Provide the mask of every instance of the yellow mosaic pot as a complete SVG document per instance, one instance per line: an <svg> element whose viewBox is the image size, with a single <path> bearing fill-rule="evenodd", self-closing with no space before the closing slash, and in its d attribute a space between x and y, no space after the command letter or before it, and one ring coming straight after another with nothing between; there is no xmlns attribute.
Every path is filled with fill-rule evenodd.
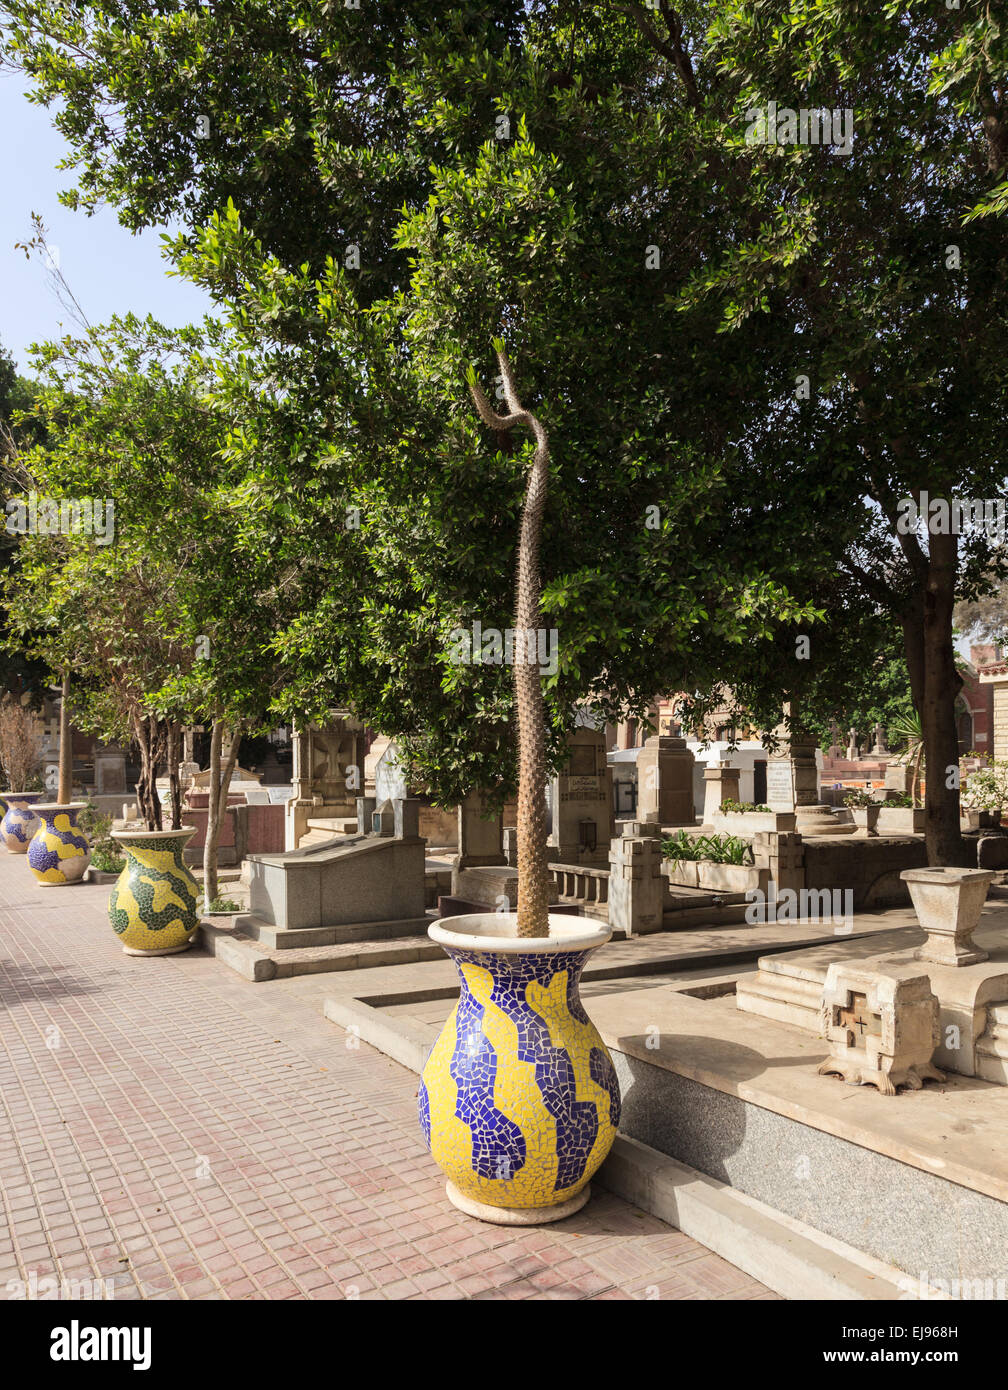
<svg viewBox="0 0 1008 1390"><path fill-rule="evenodd" d="M109 901L109 918L126 954L147 956L171 954L186 950L199 924L203 893L201 888L183 860L183 850L195 831L195 827L184 827L178 830L156 831L114 831L111 836L125 853L127 862L112 890Z"/></svg>
<svg viewBox="0 0 1008 1390"><path fill-rule="evenodd" d="M579 1209L589 1197L589 1180L611 1150L619 1122L620 1094L613 1062L599 1033L584 1012L577 989L589 953L609 940L609 927L583 918L552 915L549 938L518 938L516 915L491 913L450 918L430 925L429 932L455 963L461 982L461 996L424 1066L419 1094L420 1120L431 1154L448 1178L446 1193L455 1206L481 1219L502 1224L533 1224L558 1220Z"/></svg>
<svg viewBox="0 0 1008 1390"><path fill-rule="evenodd" d="M81 881L90 863L91 853L87 838L77 824L77 816L86 806L86 802L38 803L32 808L41 822L27 848L27 863L41 886L65 886Z"/></svg>

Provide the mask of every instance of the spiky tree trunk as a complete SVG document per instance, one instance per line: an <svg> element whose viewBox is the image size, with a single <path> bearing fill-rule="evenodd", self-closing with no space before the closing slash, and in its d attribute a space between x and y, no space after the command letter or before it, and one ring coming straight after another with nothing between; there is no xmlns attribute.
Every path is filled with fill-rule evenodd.
<svg viewBox="0 0 1008 1390"><path fill-rule="evenodd" d="M498 432L523 427L530 430L537 446L527 479L517 558L514 670L518 736L517 870L518 874L517 932L519 937L546 937L549 933L548 914L551 892L547 850L545 712L537 654L537 635L541 625L540 542L548 482L549 450L547 434L538 418L520 404L510 363L501 343L494 342L509 413L503 416L494 410L473 376L469 380L470 390L482 422Z"/></svg>

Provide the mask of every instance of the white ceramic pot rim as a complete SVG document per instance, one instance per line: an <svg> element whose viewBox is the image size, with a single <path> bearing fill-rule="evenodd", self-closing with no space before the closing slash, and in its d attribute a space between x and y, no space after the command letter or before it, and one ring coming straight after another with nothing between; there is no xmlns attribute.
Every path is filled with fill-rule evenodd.
<svg viewBox="0 0 1008 1390"><path fill-rule="evenodd" d="M122 830L116 830L110 831L110 837L116 840L130 841L137 840L148 842L185 836L189 838L196 833L197 827L193 826L183 826L176 830L164 830L158 831L138 830L134 831Z"/></svg>
<svg viewBox="0 0 1008 1390"><path fill-rule="evenodd" d="M514 954L542 954L594 949L604 944L611 936L610 925L590 919L560 914L549 914L549 936L541 938L519 938L516 934L517 914L491 913L456 916L435 921L428 928L429 937L442 946L466 951Z"/></svg>
<svg viewBox="0 0 1008 1390"><path fill-rule="evenodd" d="M88 803L85 801L72 801L64 803L58 802L36 803L33 808L37 813L45 811L57 814L73 810L81 810L85 809Z"/></svg>
<svg viewBox="0 0 1008 1390"><path fill-rule="evenodd" d="M40 796L44 794L39 791L23 791L19 792L7 791L2 791L0 794L0 800L22 800L26 798Z"/></svg>

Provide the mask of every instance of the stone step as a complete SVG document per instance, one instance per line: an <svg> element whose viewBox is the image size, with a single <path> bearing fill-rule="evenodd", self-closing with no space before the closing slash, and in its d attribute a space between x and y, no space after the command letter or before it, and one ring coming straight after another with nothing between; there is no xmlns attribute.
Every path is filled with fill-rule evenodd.
<svg viewBox="0 0 1008 1390"><path fill-rule="evenodd" d="M299 849L320 846L326 844L338 844L343 837L336 836L330 831L322 829L310 829L307 833L301 836L298 846Z"/></svg>
<svg viewBox="0 0 1008 1390"><path fill-rule="evenodd" d="M269 947L232 927L220 927L205 919L197 932L200 943L206 950L246 979L255 982L313 974L360 970L372 967L403 965L445 958L442 948L423 933L393 940L344 942L321 946L281 950Z"/></svg>
<svg viewBox="0 0 1008 1390"><path fill-rule="evenodd" d="M821 1001L823 983L772 973L761 968L757 975L740 979L736 992L737 1006L743 1011L818 1034L820 1029Z"/></svg>
<svg viewBox="0 0 1008 1390"><path fill-rule="evenodd" d="M280 927L253 913L242 913L235 918L235 928L244 935L270 949L284 951L319 947L365 941L381 941L409 936L424 928L431 916L360 922L292 929Z"/></svg>
<svg viewBox="0 0 1008 1390"><path fill-rule="evenodd" d="M309 817L307 821L309 831L324 831L328 836L357 834L357 822L356 818L337 817L333 818L321 817Z"/></svg>

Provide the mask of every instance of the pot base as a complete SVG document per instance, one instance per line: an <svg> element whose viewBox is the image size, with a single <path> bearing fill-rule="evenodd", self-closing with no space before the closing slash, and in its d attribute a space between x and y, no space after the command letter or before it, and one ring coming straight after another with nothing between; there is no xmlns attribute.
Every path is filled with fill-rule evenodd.
<svg viewBox="0 0 1008 1390"><path fill-rule="evenodd" d="M487 1205L464 1196L449 1180L446 1184L446 1195L451 1203L466 1214L488 1223L513 1226L539 1225L558 1221L577 1212L587 1203L591 1192L590 1184L586 1184L583 1189L565 1202L556 1205L521 1208L506 1208Z"/></svg>
<svg viewBox="0 0 1008 1390"><path fill-rule="evenodd" d="M145 957L150 956L162 956L184 952L189 949L191 942L186 941L183 945L165 948L147 950L122 946L123 952L128 955Z"/></svg>

